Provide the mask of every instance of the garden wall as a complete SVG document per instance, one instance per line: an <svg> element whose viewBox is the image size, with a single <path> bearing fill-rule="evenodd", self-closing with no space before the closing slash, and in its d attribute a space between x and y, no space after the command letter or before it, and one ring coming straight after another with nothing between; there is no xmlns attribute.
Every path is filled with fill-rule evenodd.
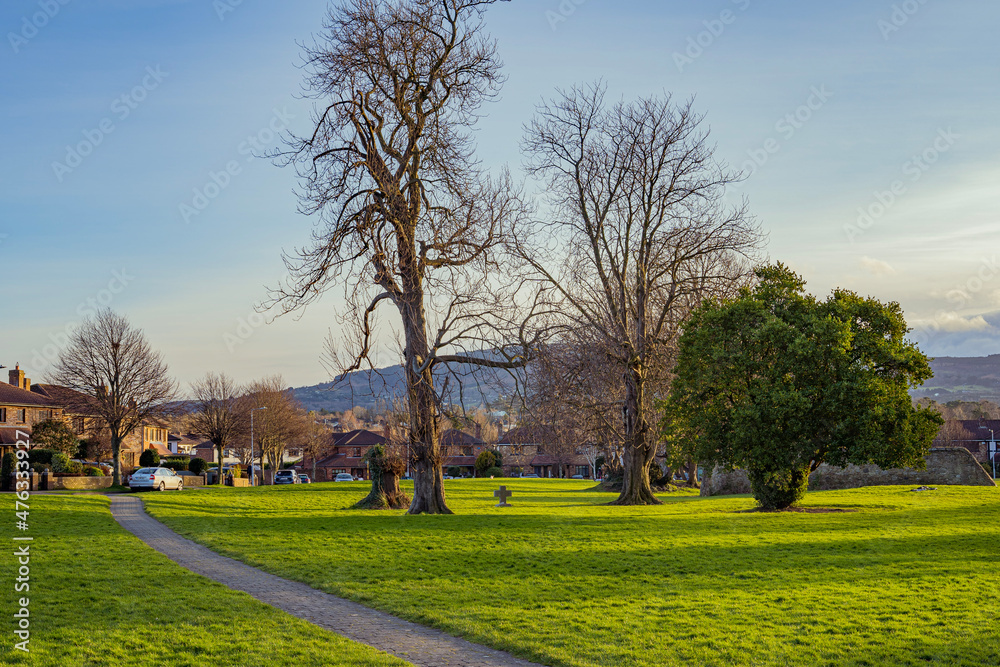
<svg viewBox="0 0 1000 667"><path fill-rule="evenodd" d="M810 475L809 490L832 490L887 485L941 485L996 486L994 482L966 448L936 448L930 450L925 459L927 467L924 471L908 468L882 469L874 465L836 467L823 464ZM747 494L751 493L749 480L743 471L723 472L717 468L702 481L701 496Z"/></svg>
<svg viewBox="0 0 1000 667"><path fill-rule="evenodd" d="M47 490L88 490L109 488L112 484L113 477L109 476L60 477L52 475L48 475Z"/></svg>

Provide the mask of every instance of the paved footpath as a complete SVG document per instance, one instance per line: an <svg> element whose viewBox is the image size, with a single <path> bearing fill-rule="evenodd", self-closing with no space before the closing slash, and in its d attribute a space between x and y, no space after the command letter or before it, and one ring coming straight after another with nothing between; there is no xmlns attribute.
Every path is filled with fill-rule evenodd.
<svg viewBox="0 0 1000 667"><path fill-rule="evenodd" d="M111 512L118 523L153 548L185 568L236 590L242 591L267 604L352 640L369 645L420 666L437 667L529 667L535 664L514 657L506 653L471 643L440 631L409 622L312 588L305 584L284 579L216 553L177 534L166 526L145 513L141 500L133 495L112 495Z"/></svg>

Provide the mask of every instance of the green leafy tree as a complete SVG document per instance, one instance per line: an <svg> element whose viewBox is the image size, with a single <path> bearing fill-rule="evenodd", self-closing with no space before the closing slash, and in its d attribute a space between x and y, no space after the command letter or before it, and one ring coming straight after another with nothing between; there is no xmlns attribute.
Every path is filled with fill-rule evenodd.
<svg viewBox="0 0 1000 667"><path fill-rule="evenodd" d="M64 421L57 419L47 419L36 424L32 428L32 440L34 445L61 452L71 457L77 454L80 442L77 436L73 431Z"/></svg>
<svg viewBox="0 0 1000 667"><path fill-rule="evenodd" d="M756 269L757 285L742 289L737 299L707 303L696 311L681 337L677 375L664 411L667 438L684 441L696 459L747 470L755 497L765 509L782 509L800 500L805 491L810 473L820 465L875 464L883 467L920 466L943 419L935 411L913 405L907 390L933 376L927 358L906 337L908 330L898 303L885 304L838 288L825 302L806 294L804 281L788 268L780 264Z"/></svg>
<svg viewBox="0 0 1000 667"><path fill-rule="evenodd" d="M484 477L489 476L488 471L493 468L500 468L502 464L501 456L498 452L491 450L485 450L478 455L474 465L477 472L480 477Z"/></svg>

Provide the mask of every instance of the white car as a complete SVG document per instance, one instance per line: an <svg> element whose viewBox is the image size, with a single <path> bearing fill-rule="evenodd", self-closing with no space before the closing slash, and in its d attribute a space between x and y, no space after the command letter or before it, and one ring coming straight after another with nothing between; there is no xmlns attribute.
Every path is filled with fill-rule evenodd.
<svg viewBox="0 0 1000 667"><path fill-rule="evenodd" d="M338 473L333 481L338 482L351 482L355 481L352 475L348 473Z"/></svg>
<svg viewBox="0 0 1000 667"><path fill-rule="evenodd" d="M129 486L132 491L143 490L154 490L163 491L168 488L175 489L179 491L183 490L183 478L175 473L174 471L166 468L141 468L131 475L129 481Z"/></svg>

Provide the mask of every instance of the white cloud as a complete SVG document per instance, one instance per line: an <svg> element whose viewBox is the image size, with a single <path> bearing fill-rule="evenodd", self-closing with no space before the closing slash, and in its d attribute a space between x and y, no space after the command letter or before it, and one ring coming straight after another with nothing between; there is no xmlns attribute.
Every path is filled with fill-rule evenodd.
<svg viewBox="0 0 1000 667"><path fill-rule="evenodd" d="M896 271L889 263L866 256L865 256L860 259L860 264L865 270L874 275L879 276L884 276L895 275Z"/></svg>
<svg viewBox="0 0 1000 667"><path fill-rule="evenodd" d="M922 329L935 332L955 333L988 331L992 329L992 325L981 315L969 317L964 317L954 312L940 313L931 320L915 320L911 323L917 330Z"/></svg>

